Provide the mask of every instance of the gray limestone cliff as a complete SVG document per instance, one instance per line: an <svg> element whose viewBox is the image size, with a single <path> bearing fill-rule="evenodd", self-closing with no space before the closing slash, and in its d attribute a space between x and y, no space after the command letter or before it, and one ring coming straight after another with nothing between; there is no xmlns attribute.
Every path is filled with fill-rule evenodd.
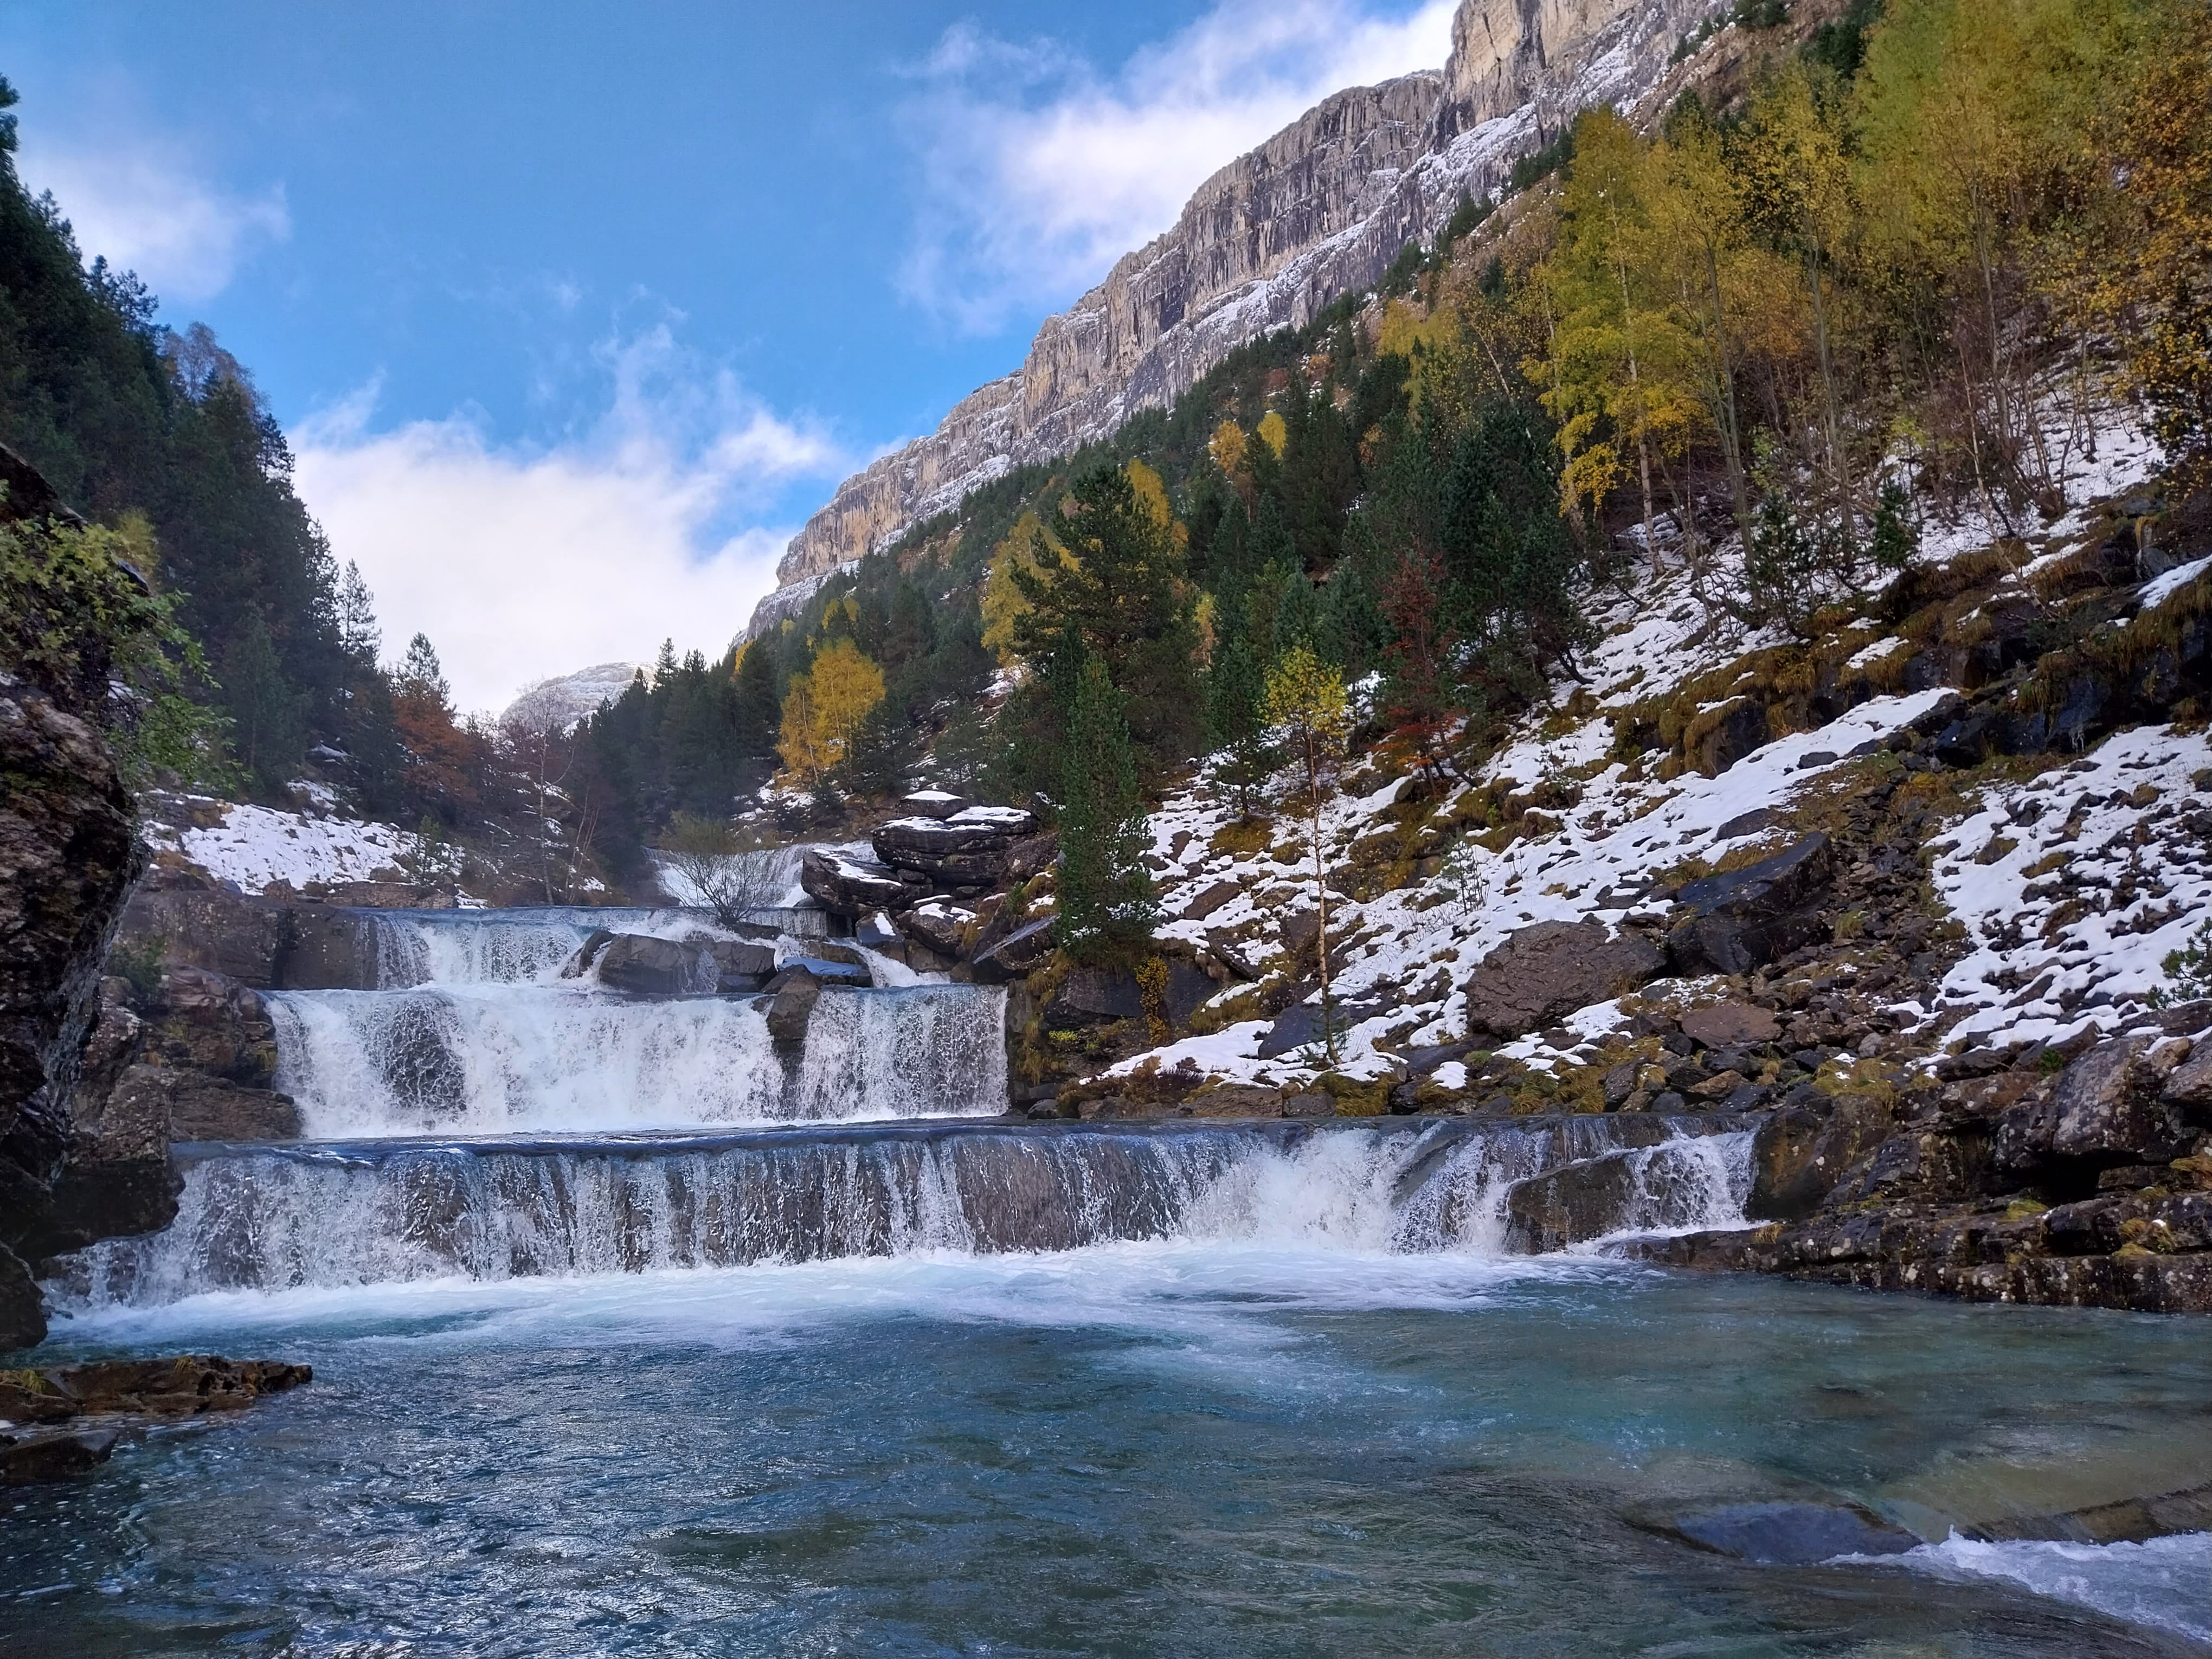
<svg viewBox="0 0 2212 1659"><path fill-rule="evenodd" d="M824 577L1021 464L1051 459L1109 434L1135 412L1170 403L1241 343L1281 326L1302 325L1343 295L1372 287L1407 244L1431 238L1465 194L1495 193L1518 158L1542 146L1585 106L1632 104L1665 77L1674 43L1705 14L1704 0L1463 0L1454 22L1451 60L1442 69L1338 93L1205 181L1170 230L1117 262L1104 281L1041 327L1019 371L984 386L954 406L940 426L848 478L792 541L778 569L779 587L754 613L754 631L797 611Z"/></svg>

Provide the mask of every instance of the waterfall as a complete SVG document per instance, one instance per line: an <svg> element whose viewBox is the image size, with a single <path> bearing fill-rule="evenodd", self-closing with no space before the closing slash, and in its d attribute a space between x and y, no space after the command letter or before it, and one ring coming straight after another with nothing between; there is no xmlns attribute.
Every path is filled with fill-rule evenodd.
<svg viewBox="0 0 2212 1659"><path fill-rule="evenodd" d="M387 1135L571 1132L1000 1113L1006 1106L1002 990L960 985L823 994L801 1056L788 1062L772 1045L761 999L702 997L636 1000L563 984L441 985L399 991L271 993L265 997L279 1051L276 1086L298 1100L307 1135L317 1139Z"/></svg>
<svg viewBox="0 0 2212 1659"><path fill-rule="evenodd" d="M709 932L696 911L550 908L527 911L360 911L375 989L271 991L264 994L278 1047L276 1085L298 1100L307 1135L318 1139L427 1134L580 1133L790 1122L994 1115L1006 1109L1003 989L948 983L825 993L817 1006L802 1051L785 1054L770 1042L763 999L701 995L647 999L617 994L560 972L594 928L685 941Z"/></svg>
<svg viewBox="0 0 2212 1659"><path fill-rule="evenodd" d="M958 1125L778 1130L649 1141L404 1143L201 1149L188 1156L178 1220L161 1234L101 1243L61 1261L47 1291L63 1310L158 1304L212 1291L351 1286L410 1280L602 1274L927 1251L1060 1250L1128 1240L1269 1242L1371 1251L1498 1253L1511 1247L1507 1214L1513 1193L1548 1173L1608 1160L1638 1176L1607 1232L1741 1222L1752 1135L1700 1121L1615 1116L1508 1123L1377 1121L1331 1125Z"/></svg>

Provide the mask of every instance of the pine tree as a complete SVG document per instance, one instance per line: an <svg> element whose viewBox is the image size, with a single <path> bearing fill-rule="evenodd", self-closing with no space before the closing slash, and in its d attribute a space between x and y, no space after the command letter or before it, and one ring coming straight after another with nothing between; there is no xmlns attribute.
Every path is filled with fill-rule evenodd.
<svg viewBox="0 0 2212 1659"><path fill-rule="evenodd" d="M1230 632L1215 649L1208 677L1208 722L1211 741L1222 756L1213 767L1214 781L1233 792L1240 820L1250 820L1253 792L1273 771L1275 757L1269 745L1262 711L1265 692L1265 676L1258 657L1241 626Z"/></svg>
<svg viewBox="0 0 2212 1659"><path fill-rule="evenodd" d="M1077 680L1065 751L1060 817L1061 864L1057 900L1059 946L1077 961L1104 966L1125 962L1150 934L1158 915L1152 883L1143 860L1148 842L1147 825L1137 787L1131 742L1117 693L1100 658L1086 653Z"/></svg>

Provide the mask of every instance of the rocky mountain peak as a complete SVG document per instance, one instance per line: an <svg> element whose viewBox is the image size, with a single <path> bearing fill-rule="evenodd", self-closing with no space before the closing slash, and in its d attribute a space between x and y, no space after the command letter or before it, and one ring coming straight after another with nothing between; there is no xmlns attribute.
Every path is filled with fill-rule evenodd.
<svg viewBox="0 0 2212 1659"><path fill-rule="evenodd" d="M1407 243L1432 237L1463 196L1497 191L1517 158L1539 148L1585 106L1634 102L1664 77L1674 42L1702 15L1698 0L1463 0L1454 22L1452 58L1443 68L1335 94L1201 185L1170 229L1119 260L1103 282L1041 327L1019 369L960 400L939 427L845 481L791 543L778 568L779 586L754 613L753 630L794 612L827 575L1021 464L1054 458L1109 433L1137 410L1167 404L1238 345L1278 327L1300 325L1342 295L1373 286Z"/></svg>

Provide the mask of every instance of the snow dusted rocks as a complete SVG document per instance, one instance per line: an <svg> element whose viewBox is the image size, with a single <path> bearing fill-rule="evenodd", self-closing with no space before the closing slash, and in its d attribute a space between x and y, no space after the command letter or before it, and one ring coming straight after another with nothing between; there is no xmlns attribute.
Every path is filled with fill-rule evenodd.
<svg viewBox="0 0 2212 1659"><path fill-rule="evenodd" d="M802 860L800 879L804 891L832 913L850 920L879 908L900 910L928 894L928 878L919 874L903 875L888 865L858 859L832 849L809 848Z"/></svg>
<svg viewBox="0 0 2212 1659"><path fill-rule="evenodd" d="M1038 827L1035 815L1023 809L973 805L944 817L911 816L890 820L873 831L872 843L881 862L901 872L912 872L940 885L982 892L1005 880L1010 852L1018 839L1033 835Z"/></svg>

